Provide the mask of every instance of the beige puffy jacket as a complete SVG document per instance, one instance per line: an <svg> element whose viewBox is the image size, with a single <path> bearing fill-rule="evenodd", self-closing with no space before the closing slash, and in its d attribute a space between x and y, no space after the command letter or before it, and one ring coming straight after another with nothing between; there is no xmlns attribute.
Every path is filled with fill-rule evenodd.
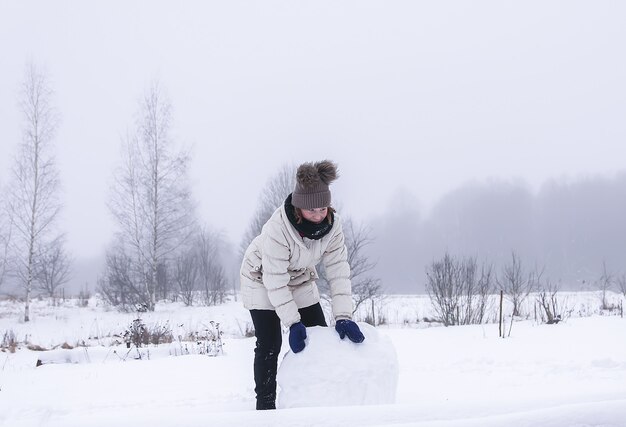
<svg viewBox="0 0 626 427"><path fill-rule="evenodd" d="M322 260L330 288L334 319L351 319L353 302L352 304L350 272L341 221L338 215L334 215L333 227L327 235L318 240L302 238L289 221L283 205L277 209L264 226L260 235L253 240L247 249L242 264L240 274L242 298L245 309L274 309L284 325L288 327L300 320L299 308L307 307L320 302L319 292L315 281L319 277L314 267Z"/></svg>

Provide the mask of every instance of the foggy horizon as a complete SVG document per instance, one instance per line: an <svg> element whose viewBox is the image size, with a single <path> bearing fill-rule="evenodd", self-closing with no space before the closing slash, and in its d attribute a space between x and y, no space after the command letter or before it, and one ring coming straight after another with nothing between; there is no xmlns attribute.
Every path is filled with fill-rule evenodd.
<svg viewBox="0 0 626 427"><path fill-rule="evenodd" d="M397 193L396 199L383 214L362 221L340 211L345 219L352 219L357 227L362 226L370 231L371 242L365 252L376 264L371 274L381 280L384 291L392 293L425 293L426 267L447 253L458 259L474 257L479 263L492 267L494 274L499 274L503 266L509 263L513 252L519 257L525 274L538 270L543 271L543 279L559 284L564 290L593 290L602 272L603 262L607 267L608 273L615 277L626 274L626 223L621 219L626 217L626 170L612 176L581 177L577 179L550 180L534 192L527 183L519 180L494 180L468 183L448 192L431 209L423 209L409 193ZM93 291L105 262L104 252L88 257L75 256L75 275L65 287L71 292L86 290ZM236 280L239 267L237 248L240 242L229 240L225 236L226 263L230 268L231 280Z"/></svg>

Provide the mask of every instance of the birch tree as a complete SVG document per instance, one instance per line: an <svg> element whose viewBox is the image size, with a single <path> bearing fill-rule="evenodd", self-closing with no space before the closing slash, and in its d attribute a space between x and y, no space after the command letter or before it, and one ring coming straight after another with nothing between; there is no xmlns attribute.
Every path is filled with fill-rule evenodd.
<svg viewBox="0 0 626 427"><path fill-rule="evenodd" d="M11 247L13 265L12 269L24 291L24 322L30 321L30 301L36 276L37 254L38 249L46 246L49 238L53 231L61 206L59 199L59 177L54 158L53 140L58 124L58 115L52 104L52 92L45 74L34 64L28 64L25 76L20 93L19 104L23 119L22 139L19 145L12 172L12 181L8 188L10 193L8 205L13 231Z"/></svg>
<svg viewBox="0 0 626 427"><path fill-rule="evenodd" d="M123 141L123 162L116 174L109 205L118 226L120 243L130 258L132 277L144 294L148 310L155 310L158 270L172 260L174 253L191 234L194 222L193 207L188 179L189 154L181 150L177 150L170 134L172 122L172 106L159 86L155 82L141 99L135 127Z"/></svg>
<svg viewBox="0 0 626 427"><path fill-rule="evenodd" d="M9 247L11 240L11 235L13 227L9 216L5 210L5 204L3 200L0 200L0 272L0 288L1 288L8 274L9 258Z"/></svg>

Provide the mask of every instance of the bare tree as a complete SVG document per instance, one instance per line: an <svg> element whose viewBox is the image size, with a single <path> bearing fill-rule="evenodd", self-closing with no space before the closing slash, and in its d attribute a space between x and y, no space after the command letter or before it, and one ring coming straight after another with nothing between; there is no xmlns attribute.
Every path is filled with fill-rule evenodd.
<svg viewBox="0 0 626 427"><path fill-rule="evenodd" d="M127 255L122 247L108 249L106 256L105 270L103 276L98 279L98 288L105 301L118 308L124 310L136 309L140 307L148 307L148 295L144 292L143 281L137 279L138 273L134 268L136 265L129 255Z"/></svg>
<svg viewBox="0 0 626 427"><path fill-rule="evenodd" d="M446 326L456 325L479 324L483 322L486 313L489 295L492 290L492 267L482 264L479 274L478 264L476 258L470 257L462 260L458 260L446 252L440 261L433 261L426 271L427 277L427 283L426 288L431 300L438 319Z"/></svg>
<svg viewBox="0 0 626 427"><path fill-rule="evenodd" d="M374 241L371 235L371 229L363 224L356 226L350 218L346 218L343 223L343 228L347 253L347 260L350 267L350 276L352 288L353 306L353 315L359 308L359 307L368 301L370 302L370 312L367 318L371 323L376 324L376 312L375 308L376 302L382 298L382 285L380 279L373 276L372 270L375 268L376 264L365 251L366 247ZM330 301L330 289L323 263L320 263L316 268L318 272L319 278L317 282L321 296L325 300Z"/></svg>
<svg viewBox="0 0 626 427"><path fill-rule="evenodd" d="M613 308L608 300L608 291L612 289L614 281L613 275L607 269L606 262L603 262L602 274L596 282L596 287L600 290L601 294L601 310L609 309Z"/></svg>
<svg viewBox="0 0 626 427"><path fill-rule="evenodd" d="M621 275L616 278L616 282L620 291L625 298L626 296L626 273L622 273Z"/></svg>
<svg viewBox="0 0 626 427"><path fill-rule="evenodd" d="M492 266L484 263L480 265L480 273L478 270L477 258L469 258L464 261L464 272L465 292L462 301L465 306L463 313L460 320L464 324L479 324L484 321L487 311L489 303L489 297L493 290L493 270Z"/></svg>
<svg viewBox="0 0 626 427"><path fill-rule="evenodd" d="M210 278L208 285L205 285L204 292L204 297L206 305L215 305L224 303L229 283L222 265L213 262L210 266L208 273Z"/></svg>
<svg viewBox="0 0 626 427"><path fill-rule="evenodd" d="M169 298L175 300L178 294L178 290L172 287L172 275L170 271L174 267L170 268L170 260L161 260L157 266L156 273L156 281L155 298L159 300L166 300Z"/></svg>
<svg viewBox="0 0 626 427"><path fill-rule="evenodd" d="M13 270L24 291L25 306L24 321L30 321L30 299L37 273L37 248L46 245L46 240L54 230L55 222L61 207L58 197L59 189L59 179L54 159L52 142L58 125L58 115L51 103L52 93L45 74L33 64L29 64L20 95L20 105L24 120L22 141L19 147L12 171L13 181L9 187L10 192L8 205L14 232L11 242L12 259L15 263Z"/></svg>
<svg viewBox="0 0 626 427"><path fill-rule="evenodd" d="M295 186L296 166L289 164L284 164L280 170L267 181L259 197L257 207L249 226L242 239L240 247L240 255L242 256L252 240L260 234L263 226L278 207L282 205L287 197L293 190Z"/></svg>
<svg viewBox="0 0 626 427"><path fill-rule="evenodd" d="M540 308L540 315L542 320L548 324L555 324L563 320L568 312L566 304L560 301L558 294L560 287L558 283L553 284L550 280L546 280L545 285L541 285L538 292L536 300Z"/></svg>
<svg viewBox="0 0 626 427"><path fill-rule="evenodd" d="M458 316L460 301L460 296L462 293L462 284L460 274L460 269L458 263L450 254L446 253L442 259L438 261L433 261L426 271L427 279L426 289L433 305L438 319L446 326L458 324Z"/></svg>
<svg viewBox="0 0 626 427"><path fill-rule="evenodd" d="M196 238L196 252L199 268L199 286L203 292L205 305L216 305L224 302L228 287L228 281L225 274L219 254L219 249L222 244L221 236L217 233L209 231L205 226L199 233Z"/></svg>
<svg viewBox="0 0 626 427"><path fill-rule="evenodd" d="M135 130L123 140L124 152L123 164L116 174L109 206L118 224L121 246L128 252L133 265L131 271L137 272L130 279L141 281L141 290L145 293L148 310L154 310L159 276L159 266L166 266L172 255L191 235L194 223L193 206L187 176L189 157L185 152L175 152L174 143L170 137L171 119L171 105L156 82L146 93L141 101Z"/></svg>
<svg viewBox="0 0 626 427"><path fill-rule="evenodd" d="M524 271L521 261L518 255L513 250L510 264L505 264L500 277L496 277L497 284L503 290L506 297L510 300L513 305L513 316L521 316L521 306L528 296L540 283L543 270L536 269L528 273Z"/></svg>
<svg viewBox="0 0 626 427"><path fill-rule="evenodd" d="M38 251L36 268L37 288L50 297L54 297L58 288L67 282L70 278L70 271L71 263L69 257L64 248L64 237L60 236Z"/></svg>
<svg viewBox="0 0 626 427"><path fill-rule="evenodd" d="M370 315L368 317L374 325L376 323L375 310L375 302L382 296L382 285L380 279L373 276L371 271L375 268L376 264L365 252L365 248L375 241L371 236L371 229L363 224L356 227L351 219L347 219L343 225L344 232L349 264L351 272L352 292L354 304L353 313L365 302L370 301L371 305Z"/></svg>
<svg viewBox="0 0 626 427"><path fill-rule="evenodd" d="M197 250L189 249L178 256L175 263L175 281L178 286L180 295L185 305L190 307L193 303L196 292L198 280L199 264L197 258Z"/></svg>

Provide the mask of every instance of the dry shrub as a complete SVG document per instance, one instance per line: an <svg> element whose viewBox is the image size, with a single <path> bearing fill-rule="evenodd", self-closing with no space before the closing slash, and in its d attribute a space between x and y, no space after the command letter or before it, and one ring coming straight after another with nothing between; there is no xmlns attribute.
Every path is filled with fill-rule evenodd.
<svg viewBox="0 0 626 427"><path fill-rule="evenodd" d="M8 330L3 334L3 338L0 344L0 348L3 352L8 351L11 353L15 353L18 343L15 332L12 330Z"/></svg>
<svg viewBox="0 0 626 427"><path fill-rule="evenodd" d="M29 344L25 347L28 349L32 351L46 351L49 350L39 345L33 344Z"/></svg>
<svg viewBox="0 0 626 427"><path fill-rule="evenodd" d="M147 326L142 319L138 318L131 323L123 335L126 344L129 349L131 345L138 347L145 345L152 344L156 345L164 343L171 343L173 340L173 334L168 322L162 325L158 323L151 326Z"/></svg>

